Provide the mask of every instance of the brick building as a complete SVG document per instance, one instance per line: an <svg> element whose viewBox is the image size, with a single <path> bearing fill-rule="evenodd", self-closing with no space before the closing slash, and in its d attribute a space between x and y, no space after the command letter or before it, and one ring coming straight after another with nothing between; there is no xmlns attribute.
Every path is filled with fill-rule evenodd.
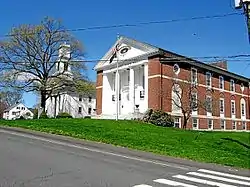
<svg viewBox="0 0 250 187"><path fill-rule="evenodd" d="M196 110L192 110L190 118L186 127L196 129L227 130L250 130L249 108L250 106L249 79L228 71L226 62L220 62L208 64L176 54L172 52L164 50L148 44L125 37L120 37L113 46L94 68L97 72L96 99L96 105L97 113L100 118L114 118L116 111L116 105L118 109L119 118L133 118L136 112L144 113L149 108L163 110L174 116L175 126L181 127L183 124L183 114L181 108L175 104L176 96L175 87L179 85L179 91L187 94L182 94L181 98L177 99L180 105L190 104L190 97L187 93L188 88L192 88L191 94L195 99L196 102L201 101L206 101L207 107L200 107L198 104ZM116 102L116 91L120 92L118 105ZM119 44L118 53L114 53L114 48ZM116 73L117 66L118 61L118 73ZM210 110L207 109L209 105Z"/></svg>

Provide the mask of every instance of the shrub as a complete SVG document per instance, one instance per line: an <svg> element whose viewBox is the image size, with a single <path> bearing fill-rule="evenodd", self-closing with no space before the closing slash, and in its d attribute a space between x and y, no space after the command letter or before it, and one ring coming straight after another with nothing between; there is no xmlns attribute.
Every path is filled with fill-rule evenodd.
<svg viewBox="0 0 250 187"><path fill-rule="evenodd" d="M71 118L73 117L69 114L65 112L61 112L63 113L59 113L56 118Z"/></svg>
<svg viewBox="0 0 250 187"><path fill-rule="evenodd" d="M84 116L84 119L91 119L91 116Z"/></svg>
<svg viewBox="0 0 250 187"><path fill-rule="evenodd" d="M46 111L43 111L40 116L39 119L48 119L48 117L46 113L44 112Z"/></svg>
<svg viewBox="0 0 250 187"><path fill-rule="evenodd" d="M158 126L167 127L173 127L174 125L173 120L171 116L165 112L160 110L153 111L152 109L151 109L147 111L144 116L143 120L144 122L148 122Z"/></svg>
<svg viewBox="0 0 250 187"><path fill-rule="evenodd" d="M151 116L153 112L153 109L148 109L145 113L142 119L142 121L147 122L149 122Z"/></svg>

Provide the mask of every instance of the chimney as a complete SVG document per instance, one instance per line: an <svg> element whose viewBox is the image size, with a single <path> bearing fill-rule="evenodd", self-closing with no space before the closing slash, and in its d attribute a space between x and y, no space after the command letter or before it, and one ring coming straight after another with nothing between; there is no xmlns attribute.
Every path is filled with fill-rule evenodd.
<svg viewBox="0 0 250 187"><path fill-rule="evenodd" d="M227 70L228 70L227 67L227 61L218 61L216 62L210 63L210 65L215 66L222 69Z"/></svg>

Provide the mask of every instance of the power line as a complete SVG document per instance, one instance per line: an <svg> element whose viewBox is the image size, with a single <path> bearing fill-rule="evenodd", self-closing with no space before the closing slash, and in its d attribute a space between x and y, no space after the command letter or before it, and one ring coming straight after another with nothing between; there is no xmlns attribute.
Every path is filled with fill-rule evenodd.
<svg viewBox="0 0 250 187"><path fill-rule="evenodd" d="M134 27L138 27L147 25L160 24L164 24L176 22L183 22L196 20L209 19L223 18L226 17L239 15L243 15L245 13L241 13L235 12L234 13L230 13L214 15L206 16L193 17L189 18L173 19L168 20L156 21L142 22L131 24L119 24L115 25L97 26L81 28L68 29L60 30L59 32L74 32L87 31L94 30L111 29L115 28ZM0 36L0 38L15 36L15 34L7 34L3 36ZM26 33L22 35L31 35L36 33Z"/></svg>
<svg viewBox="0 0 250 187"><path fill-rule="evenodd" d="M237 55L223 56L195 56L171 57L163 57L165 58L161 60L163 61L167 61L176 60L183 62L189 62L193 60L204 62L209 62L228 61L235 61L241 62L250 61L250 54L235 54ZM111 60L109 59L96 59L82 60L73 59L68 61L74 63L74 62L85 63L107 62ZM127 59L121 60L120 58L120 61L134 62L136 60L134 59ZM22 61L13 61L8 63L17 63L23 64L26 62ZM140 60L148 60L148 57L141 57ZM58 61L50 61L46 63L58 63ZM0 62L0 64L9 64L7 63L9 62ZM210 59L211 60L206 60L206 59ZM116 62L116 60L113 61ZM202 60L203 59L205 60Z"/></svg>

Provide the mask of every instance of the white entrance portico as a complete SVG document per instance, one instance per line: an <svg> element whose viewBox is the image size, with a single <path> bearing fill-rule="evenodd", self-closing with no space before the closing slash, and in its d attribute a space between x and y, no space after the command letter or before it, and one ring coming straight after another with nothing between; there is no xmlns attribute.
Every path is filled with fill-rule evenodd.
<svg viewBox="0 0 250 187"><path fill-rule="evenodd" d="M102 117L113 118L115 117L117 111L116 106L116 92L118 88L119 95L118 110L119 118L126 119L135 117L135 113L144 113L148 108L148 56L158 50L155 48L142 43L135 42L134 40L123 37L118 39L118 40L114 46L115 46L119 43L121 47L117 54L113 52L112 47L109 51L103 58L95 67L96 70L103 70L102 89ZM116 76L117 70L117 62L118 64L118 76ZM117 55L120 57L117 60Z"/></svg>

